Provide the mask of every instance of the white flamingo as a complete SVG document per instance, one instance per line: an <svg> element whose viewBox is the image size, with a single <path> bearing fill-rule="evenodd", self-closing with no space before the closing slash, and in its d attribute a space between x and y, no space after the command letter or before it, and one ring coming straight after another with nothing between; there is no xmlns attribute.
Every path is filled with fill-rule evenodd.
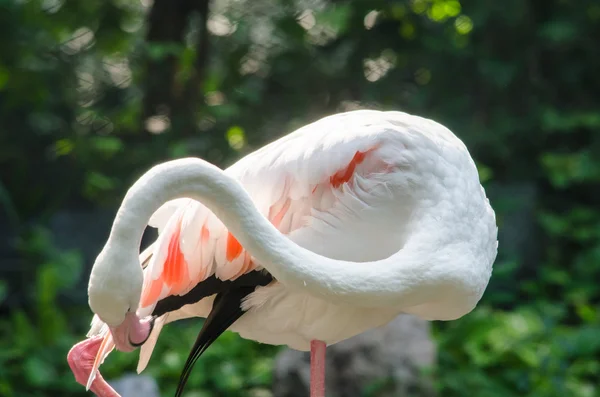
<svg viewBox="0 0 600 397"><path fill-rule="evenodd" d="M71 349L68 358L77 380L101 397L118 396L96 371L113 347L126 352L141 346L138 373L146 366L163 324L187 317L207 317L184 368L176 395L180 395L196 359L226 328L258 342L311 351L311 397L323 397L325 347L386 323L403 312L429 320L454 320L472 311L488 285L497 251L497 229L494 214L478 178L477 169L464 144L445 127L433 121L403 113L362 110L329 116L306 126L250 154L224 171L202 160L191 158L166 162L151 169L130 188L116 216L108 241L96 260L89 281L89 305L96 314L88 338ZM159 228L159 239L140 256L138 247L146 224Z"/></svg>

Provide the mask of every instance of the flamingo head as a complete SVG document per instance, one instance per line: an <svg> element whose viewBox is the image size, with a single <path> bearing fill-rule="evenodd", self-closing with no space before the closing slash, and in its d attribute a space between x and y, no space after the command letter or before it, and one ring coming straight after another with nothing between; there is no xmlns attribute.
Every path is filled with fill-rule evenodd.
<svg viewBox="0 0 600 397"><path fill-rule="evenodd" d="M107 324L111 332L116 348L122 351L131 351L140 346L145 342L151 333L154 322L154 317L140 318L136 312L139 306L143 283L143 273L137 255L128 256L121 253L116 253L107 246L98 256L93 266L88 287L88 302L91 309L101 320Z"/></svg>

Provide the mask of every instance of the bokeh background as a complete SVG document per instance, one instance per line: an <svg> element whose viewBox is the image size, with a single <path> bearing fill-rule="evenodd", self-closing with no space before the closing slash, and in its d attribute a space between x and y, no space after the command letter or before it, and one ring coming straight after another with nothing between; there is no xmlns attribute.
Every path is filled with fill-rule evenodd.
<svg viewBox="0 0 600 397"><path fill-rule="evenodd" d="M114 212L128 186L152 164L184 156L199 156L223 167L266 143L309 122L335 112L361 108L401 110L432 118L448 126L466 143L478 165L482 182L496 211L500 230L500 250L491 283L477 310L458 321L432 324L439 357L429 373L440 396L600 396L600 287L600 2L592 0L392 0L388 1L296 0L0 0L0 395L9 397L86 396L70 373L64 356L72 344L84 337L91 315L86 303L86 283L90 265L107 236ZM259 345L227 332L198 363L188 387L189 396L269 396L274 356L281 348ZM171 395L200 323L187 322L164 330L148 372L159 381L163 395ZM106 378L135 370L136 354L112 354L103 367ZM359 395L377 397L377 388Z"/></svg>

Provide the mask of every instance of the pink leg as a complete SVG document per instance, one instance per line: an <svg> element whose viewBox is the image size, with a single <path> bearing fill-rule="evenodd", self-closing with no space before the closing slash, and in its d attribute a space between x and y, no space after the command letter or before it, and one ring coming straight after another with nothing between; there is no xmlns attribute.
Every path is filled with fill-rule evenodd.
<svg viewBox="0 0 600 397"><path fill-rule="evenodd" d="M94 359L102 341L102 337L94 337L83 341L77 344L69 351L67 359L73 373L77 382L85 386L93 366ZM90 389L92 393L99 397L120 397L118 393L104 380L98 371L95 379L92 384Z"/></svg>
<svg viewBox="0 0 600 397"><path fill-rule="evenodd" d="M310 359L311 363L310 378L310 397L325 397L325 368L326 346L325 342L317 340L313 340L311 343L311 355Z"/></svg>

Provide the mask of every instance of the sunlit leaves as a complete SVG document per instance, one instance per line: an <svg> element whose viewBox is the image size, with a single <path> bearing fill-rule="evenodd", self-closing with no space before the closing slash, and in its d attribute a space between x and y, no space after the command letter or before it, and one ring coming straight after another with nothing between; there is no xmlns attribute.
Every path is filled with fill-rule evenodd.
<svg viewBox="0 0 600 397"><path fill-rule="evenodd" d="M457 17L454 23L455 28L458 34L465 35L469 33L470 33L473 28L473 23L471 19L467 16L466 15L462 15L458 17Z"/></svg>
<svg viewBox="0 0 600 397"><path fill-rule="evenodd" d="M364 25L367 30L372 29L375 24L380 11L372 10L365 16L364 21Z"/></svg>
<svg viewBox="0 0 600 397"><path fill-rule="evenodd" d="M54 143L54 152L55 152L57 156L62 156L67 155L72 152L75 146L73 141L70 139L61 139Z"/></svg>
<svg viewBox="0 0 600 397"><path fill-rule="evenodd" d="M229 144L234 150L241 150L244 146L246 142L244 130L238 126L232 126L227 130L226 137Z"/></svg>
<svg viewBox="0 0 600 397"><path fill-rule="evenodd" d="M411 0L411 8L414 13L419 14L426 14L429 19L436 22L441 22L449 18L454 17L460 14L462 6L458 0Z"/></svg>
<svg viewBox="0 0 600 397"><path fill-rule="evenodd" d="M103 63L103 68L108 74L113 84L117 87L121 88L125 88L129 86L132 82L132 71L130 67L128 59L124 57L112 56L114 57L105 57Z"/></svg>
<svg viewBox="0 0 600 397"><path fill-rule="evenodd" d="M155 115L150 117L145 120L145 129L153 134L159 134L165 132L169 128L170 124L170 120L167 116L163 115Z"/></svg>
<svg viewBox="0 0 600 397"><path fill-rule="evenodd" d="M450 17L454 17L458 15L461 11L461 6L459 2L455 0L435 0L427 12L429 18L435 21L442 21Z"/></svg>
<svg viewBox="0 0 600 397"><path fill-rule="evenodd" d="M95 36L93 31L87 27L81 27L73 32L71 37L63 43L62 48L63 51L70 55L73 55L83 50L87 49L93 45Z"/></svg>
<svg viewBox="0 0 600 397"><path fill-rule="evenodd" d="M373 82L377 81L385 76L391 69L395 67L397 59L396 53L390 49L385 49L378 58L370 59L366 59L363 61L364 71L365 77L368 81Z"/></svg>
<svg viewBox="0 0 600 397"><path fill-rule="evenodd" d="M310 9L305 9L297 18L299 25L305 29L305 30L309 30L314 27L316 23L316 19L314 15L314 12Z"/></svg>
<svg viewBox="0 0 600 397"><path fill-rule="evenodd" d="M222 14L218 14L210 17L207 23L207 27L211 34L218 36L227 36L233 34L237 28L237 24L231 22L229 18Z"/></svg>

